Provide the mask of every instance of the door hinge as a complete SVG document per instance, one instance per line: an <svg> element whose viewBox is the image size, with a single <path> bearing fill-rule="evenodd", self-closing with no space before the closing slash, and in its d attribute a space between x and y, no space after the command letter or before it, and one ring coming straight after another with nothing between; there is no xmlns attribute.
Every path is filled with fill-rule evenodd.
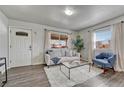
<svg viewBox="0 0 124 93"><path fill-rule="evenodd" d="M12 48L11 44L10 47L11 48Z"/></svg>

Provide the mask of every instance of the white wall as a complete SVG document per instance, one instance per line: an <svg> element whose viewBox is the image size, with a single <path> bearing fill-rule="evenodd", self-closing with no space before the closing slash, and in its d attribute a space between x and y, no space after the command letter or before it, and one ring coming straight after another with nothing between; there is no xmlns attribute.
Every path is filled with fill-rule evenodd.
<svg viewBox="0 0 124 93"><path fill-rule="evenodd" d="M8 31L8 19L0 10L0 57L6 57L7 59L7 65L8 63L8 33L7 35Z"/></svg>
<svg viewBox="0 0 124 93"><path fill-rule="evenodd" d="M83 38L84 44L84 49L82 51L82 58L88 59L86 58L88 58L88 54L89 42L89 32L87 31L82 31L78 33L80 34L79 35Z"/></svg>
<svg viewBox="0 0 124 93"><path fill-rule="evenodd" d="M85 48L83 51L83 53L82 53L84 58L88 58L88 53L89 39L89 32L87 31L92 31L96 29L97 29L110 25L121 22L122 21L124 21L124 16L120 16L122 17L118 17L108 21L102 23L88 28L83 30L80 30L79 33L82 37L84 40L84 42L85 46L84 44Z"/></svg>
<svg viewBox="0 0 124 93"><path fill-rule="evenodd" d="M17 20L13 20L9 19L9 26L13 26L18 28L31 29L32 29L32 33L33 31L32 36L32 41L33 39L32 44L33 44L32 49L32 65L37 64L43 64L44 62L44 56L42 55L44 55L43 51L44 53L44 30L45 28L51 30L56 30L61 32L65 32L72 33L72 31L58 28L54 27L47 26L33 23L26 22Z"/></svg>

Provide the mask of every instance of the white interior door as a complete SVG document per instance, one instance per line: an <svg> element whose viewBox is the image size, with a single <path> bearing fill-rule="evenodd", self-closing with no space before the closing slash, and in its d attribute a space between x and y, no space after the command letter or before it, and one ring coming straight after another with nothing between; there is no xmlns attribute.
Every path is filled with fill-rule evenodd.
<svg viewBox="0 0 124 93"><path fill-rule="evenodd" d="M32 49L31 42L31 30L27 30L14 28L11 28L10 31L10 66L13 67L17 67L22 66L31 65L31 49L32 51L31 47Z"/></svg>

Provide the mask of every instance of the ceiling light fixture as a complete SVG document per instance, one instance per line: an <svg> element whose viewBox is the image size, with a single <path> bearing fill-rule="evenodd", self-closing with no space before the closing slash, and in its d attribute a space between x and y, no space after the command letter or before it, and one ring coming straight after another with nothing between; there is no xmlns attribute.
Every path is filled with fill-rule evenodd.
<svg viewBox="0 0 124 93"><path fill-rule="evenodd" d="M64 12L65 12L65 14L69 16L73 15L74 11L73 13L72 9L66 8Z"/></svg>

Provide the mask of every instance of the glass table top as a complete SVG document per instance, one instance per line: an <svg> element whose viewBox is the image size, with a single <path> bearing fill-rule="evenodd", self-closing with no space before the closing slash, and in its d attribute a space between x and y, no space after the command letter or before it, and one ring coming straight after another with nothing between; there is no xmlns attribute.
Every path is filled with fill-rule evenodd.
<svg viewBox="0 0 124 93"><path fill-rule="evenodd" d="M79 67L85 65L89 65L90 63L86 60L82 61L78 61L66 62L61 63L68 68L74 68Z"/></svg>

